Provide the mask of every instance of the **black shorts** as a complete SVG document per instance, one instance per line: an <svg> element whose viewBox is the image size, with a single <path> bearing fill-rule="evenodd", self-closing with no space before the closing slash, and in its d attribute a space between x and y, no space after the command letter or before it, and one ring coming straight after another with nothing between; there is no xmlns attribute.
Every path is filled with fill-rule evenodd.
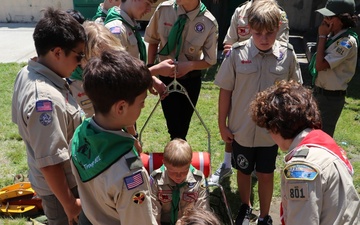
<svg viewBox="0 0 360 225"><path fill-rule="evenodd" d="M236 169L249 176L254 170L261 173L273 173L276 167L276 159L278 151L278 146L276 145L269 147L245 147L240 145L235 141L233 141L232 146L233 149L232 154L232 166Z"/></svg>

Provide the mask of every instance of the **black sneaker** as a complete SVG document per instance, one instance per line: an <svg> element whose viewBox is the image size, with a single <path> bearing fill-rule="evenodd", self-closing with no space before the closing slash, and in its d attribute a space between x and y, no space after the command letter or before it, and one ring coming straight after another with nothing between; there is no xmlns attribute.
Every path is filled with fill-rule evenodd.
<svg viewBox="0 0 360 225"><path fill-rule="evenodd" d="M272 225L272 221L273 222L271 217L272 216L268 215L267 216L266 215L262 221L259 221L258 219L257 224L258 225Z"/></svg>
<svg viewBox="0 0 360 225"><path fill-rule="evenodd" d="M237 225L249 225L250 223L250 218L252 210L247 204L242 204L240 207L235 223Z"/></svg>

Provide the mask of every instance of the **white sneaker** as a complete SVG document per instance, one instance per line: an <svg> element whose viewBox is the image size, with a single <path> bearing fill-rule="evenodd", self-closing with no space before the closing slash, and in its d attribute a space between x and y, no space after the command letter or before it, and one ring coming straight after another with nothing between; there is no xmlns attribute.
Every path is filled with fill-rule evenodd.
<svg viewBox="0 0 360 225"><path fill-rule="evenodd" d="M233 173L233 172L231 168L225 168L225 164L223 163L222 163L219 168L215 171L215 173L211 175L210 181L214 183L218 183L222 181L223 179L232 175Z"/></svg>

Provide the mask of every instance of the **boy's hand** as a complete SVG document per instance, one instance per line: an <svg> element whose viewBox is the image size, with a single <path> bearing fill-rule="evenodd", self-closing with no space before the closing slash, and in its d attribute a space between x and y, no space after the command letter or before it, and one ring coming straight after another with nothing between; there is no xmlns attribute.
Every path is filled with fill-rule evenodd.
<svg viewBox="0 0 360 225"><path fill-rule="evenodd" d="M224 46L223 53L221 54L226 55L230 49L232 45L229 44L225 44Z"/></svg>
<svg viewBox="0 0 360 225"><path fill-rule="evenodd" d="M151 92L154 96L155 95L159 94L162 101L168 94L166 90L166 85L160 80L157 77L153 76L153 85L150 89L149 87L150 94Z"/></svg>
<svg viewBox="0 0 360 225"><path fill-rule="evenodd" d="M193 70L191 66L191 61L186 61L188 62L178 62L178 65L176 67L176 78L179 78L185 75L191 71Z"/></svg>
<svg viewBox="0 0 360 225"><path fill-rule="evenodd" d="M220 127L220 133L223 141L227 143L232 143L234 138L234 136L228 127L223 128L221 129Z"/></svg>
<svg viewBox="0 0 360 225"><path fill-rule="evenodd" d="M318 29L318 34L321 35L328 36L326 35L330 34L331 31L333 27L333 23L331 22L329 23L324 19L320 25Z"/></svg>
<svg viewBox="0 0 360 225"><path fill-rule="evenodd" d="M156 65L153 66L156 67L157 74L163 76L173 77L175 73L175 65L173 60L171 59L167 59L163 61Z"/></svg>
<svg viewBox="0 0 360 225"><path fill-rule="evenodd" d="M79 198L76 198L74 203L66 207L64 207L65 212L68 218L69 224L70 225L77 224L78 222L78 218L81 211L81 202Z"/></svg>
<svg viewBox="0 0 360 225"><path fill-rule="evenodd" d="M141 144L139 140L135 140L134 145L138 153L138 154L142 153L142 148Z"/></svg>

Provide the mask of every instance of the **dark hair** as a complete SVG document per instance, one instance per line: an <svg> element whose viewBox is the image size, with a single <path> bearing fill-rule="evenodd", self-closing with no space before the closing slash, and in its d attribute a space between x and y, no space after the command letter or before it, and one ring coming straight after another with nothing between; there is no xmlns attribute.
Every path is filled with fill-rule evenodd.
<svg viewBox="0 0 360 225"><path fill-rule="evenodd" d="M78 10L73 9L69 9L65 11L69 14L76 20L81 24L83 24L84 23L86 19L85 18Z"/></svg>
<svg viewBox="0 0 360 225"><path fill-rule="evenodd" d="M92 102L94 107L95 113L107 114L113 105L120 100L124 100L130 104L130 105L134 103L136 97L138 96L148 89L152 84L152 78L150 72L141 60L131 56L127 52L120 50L106 50L98 57L93 57L87 64L83 72L83 76L84 80L83 85L84 90Z"/></svg>
<svg viewBox="0 0 360 225"><path fill-rule="evenodd" d="M71 49L75 48L78 44L86 42L86 35L84 29L74 18L64 11L59 10L55 10L52 8L47 8L44 12L44 16L40 19L36 26L34 30L33 37L35 44L36 51L38 55L46 55L52 48L59 47L65 50L65 54L68 55L71 51Z"/></svg>
<svg viewBox="0 0 360 225"><path fill-rule="evenodd" d="M357 23L358 17L357 15L352 15L348 13L344 13L344 14L337 15L337 16L340 20L342 22L343 26L342 28L344 29L352 27L352 28L356 27Z"/></svg>
<svg viewBox="0 0 360 225"><path fill-rule="evenodd" d="M277 84L272 86L257 94L255 100L253 100L250 106L252 120L260 127L265 128L275 134L279 133L284 139L293 139L302 131L307 128L317 129L321 129L321 119L319 110L311 90L294 81L281 81Z"/></svg>
<svg viewBox="0 0 360 225"><path fill-rule="evenodd" d="M181 221L181 225L221 225L220 221L214 212L206 210L206 209L199 207L193 207L191 208L187 208L184 213L184 214L179 220Z"/></svg>

